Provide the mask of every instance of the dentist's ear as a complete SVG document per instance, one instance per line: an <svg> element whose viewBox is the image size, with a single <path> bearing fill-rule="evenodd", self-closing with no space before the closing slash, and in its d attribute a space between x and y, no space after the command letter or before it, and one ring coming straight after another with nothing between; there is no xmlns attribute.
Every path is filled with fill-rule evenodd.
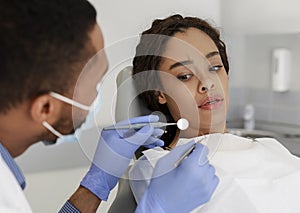
<svg viewBox="0 0 300 213"><path fill-rule="evenodd" d="M33 120L38 123L42 123L44 121L48 121L46 122L52 123L56 122L56 121L59 116L59 112L60 112L62 107L62 103L49 95L50 94L45 94L37 97L33 100L30 106L30 115Z"/></svg>
<svg viewBox="0 0 300 213"><path fill-rule="evenodd" d="M165 94L162 92L157 92L158 94L157 93L158 101L160 104L164 104L168 102L167 101Z"/></svg>

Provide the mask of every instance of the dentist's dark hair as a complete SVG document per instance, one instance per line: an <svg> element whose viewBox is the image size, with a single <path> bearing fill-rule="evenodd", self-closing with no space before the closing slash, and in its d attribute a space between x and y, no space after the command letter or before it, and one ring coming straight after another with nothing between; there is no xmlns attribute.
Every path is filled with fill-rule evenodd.
<svg viewBox="0 0 300 213"><path fill-rule="evenodd" d="M86 0L0 0L0 84L0 113L5 113L10 109L25 101L29 101L42 94L47 93L52 90L63 94L67 91L74 85L79 74L85 64L96 52L89 39L88 33L91 32L96 23L96 12L93 6Z"/></svg>
<svg viewBox="0 0 300 213"><path fill-rule="evenodd" d="M160 111L168 118L170 122L174 122L170 112L166 104L160 104L158 101L158 92L162 86L157 72L149 71L152 70L159 70L162 59L162 55L165 50L166 45L169 39L177 33L182 33L191 28L196 28L207 34L213 41L217 47L219 52L225 69L228 75L229 69L229 65L227 56L225 43L221 40L219 31L213 27L206 21L196 17L183 17L177 14L164 19L158 19L153 22L151 28L143 32L139 43L136 48L136 53L133 62L133 77L135 80L135 84L137 91L144 91L139 96L151 111ZM177 130L176 126L168 126L165 134L160 138L165 141L165 146L169 146L175 136ZM144 74L135 75L142 72ZM156 91L152 89L157 87Z"/></svg>

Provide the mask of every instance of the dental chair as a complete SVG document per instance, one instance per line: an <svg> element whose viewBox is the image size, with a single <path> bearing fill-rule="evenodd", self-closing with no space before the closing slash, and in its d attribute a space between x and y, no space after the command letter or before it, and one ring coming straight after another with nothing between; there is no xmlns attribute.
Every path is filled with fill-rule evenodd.
<svg viewBox="0 0 300 213"><path fill-rule="evenodd" d="M133 117L150 114L152 112L147 109L137 97L137 93L134 88L132 78L131 80L132 72L132 67L129 66L120 71L117 77L117 85L118 89L117 94L117 100L116 105L115 118L117 122L128 118ZM129 184L128 172L131 167L129 167L125 173L119 181L117 193L115 199L112 203L108 212L111 213L132 213L135 211L137 204L134 197ZM139 149L136 153L136 158L140 158L142 149Z"/></svg>

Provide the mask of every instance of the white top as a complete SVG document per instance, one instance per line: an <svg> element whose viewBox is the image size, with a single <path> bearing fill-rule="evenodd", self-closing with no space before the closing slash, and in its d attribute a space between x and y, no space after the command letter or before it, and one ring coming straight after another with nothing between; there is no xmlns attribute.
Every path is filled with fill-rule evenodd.
<svg viewBox="0 0 300 213"><path fill-rule="evenodd" d="M32 212L32 211L26 199L20 186L15 177L11 172L7 165L0 154L0 212L3 213L28 213Z"/></svg>
<svg viewBox="0 0 300 213"><path fill-rule="evenodd" d="M262 138L254 140L240 137L230 134L213 134L211 135L194 138L194 140L198 140L204 137L208 137L205 142L210 151L208 157L211 164L215 167L217 176L220 178L220 182L214 194L209 202L193 210L192 212L211 213L226 213L230 212L237 213L292 213L299 212L300 178L300 158L294 156L276 140L271 138ZM138 203L149 183L149 178L158 159L169 152L159 148L144 151L145 155L137 161L130 171L129 175L131 188ZM178 145L185 143L192 139L180 139ZM143 181L131 181L139 179Z"/></svg>

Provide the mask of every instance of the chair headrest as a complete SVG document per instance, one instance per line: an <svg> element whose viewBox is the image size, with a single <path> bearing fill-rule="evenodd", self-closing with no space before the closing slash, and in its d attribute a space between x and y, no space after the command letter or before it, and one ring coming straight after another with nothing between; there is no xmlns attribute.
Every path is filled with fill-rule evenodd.
<svg viewBox="0 0 300 213"><path fill-rule="evenodd" d="M151 112L145 105L138 97L139 94L137 92L135 88L133 79L132 78L132 66L127 66L119 72L119 73L116 80L117 84L117 95L116 108L115 115L116 121L120 121L123 120L133 117L150 114Z"/></svg>

